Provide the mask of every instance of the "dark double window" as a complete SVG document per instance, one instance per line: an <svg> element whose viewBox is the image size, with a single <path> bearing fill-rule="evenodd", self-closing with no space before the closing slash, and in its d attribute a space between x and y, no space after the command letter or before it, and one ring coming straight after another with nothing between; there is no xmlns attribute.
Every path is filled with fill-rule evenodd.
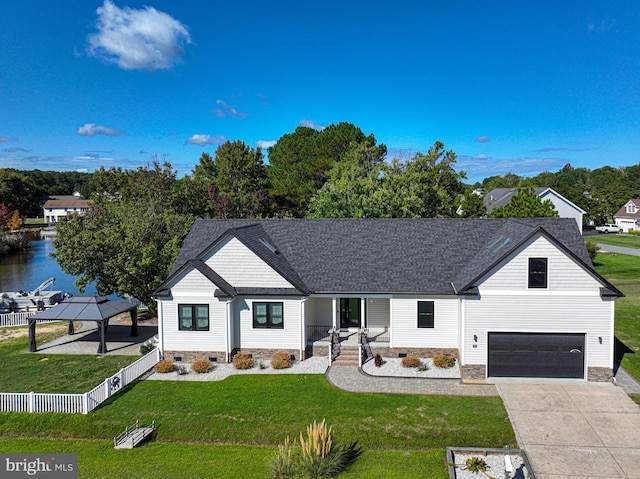
<svg viewBox="0 0 640 479"><path fill-rule="evenodd" d="M434 301L418 301L418 328L434 328Z"/></svg>
<svg viewBox="0 0 640 479"><path fill-rule="evenodd" d="M191 304L178 304L178 314L179 330L186 331L209 331L209 305Z"/></svg>
<svg viewBox="0 0 640 479"><path fill-rule="evenodd" d="M548 258L529 258L528 271L528 288L547 288L548 266Z"/></svg>
<svg viewBox="0 0 640 479"><path fill-rule="evenodd" d="M253 328L283 329L284 325L283 308L283 302L253 302Z"/></svg>

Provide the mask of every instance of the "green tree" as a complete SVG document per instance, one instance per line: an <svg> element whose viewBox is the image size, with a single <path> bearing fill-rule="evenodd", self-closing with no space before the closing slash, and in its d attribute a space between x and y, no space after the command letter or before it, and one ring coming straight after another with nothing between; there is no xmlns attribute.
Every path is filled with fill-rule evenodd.
<svg viewBox="0 0 640 479"><path fill-rule="evenodd" d="M154 305L151 294L166 277L193 222L192 215L184 213L184 200L178 193L176 173L167 162L162 167L156 162L150 167L127 170L114 169L106 172L114 178L122 176L114 182L123 190L118 192L104 192L93 197L93 202L85 216L75 215L58 224L54 256L64 272L79 277L76 281L79 291L83 292L87 285L95 281L98 294L105 295L114 294L134 297L150 307Z"/></svg>
<svg viewBox="0 0 640 479"><path fill-rule="evenodd" d="M376 141L373 135L365 136L363 132L351 123L342 122L319 131L306 127L299 127L292 133L283 135L274 146L268 149L269 159L268 173L270 181L270 194L275 203L274 208L279 215L301 217L305 215L310 200L329 179L331 170L347 151L353 143L375 146Z"/></svg>
<svg viewBox="0 0 640 479"><path fill-rule="evenodd" d="M501 207L496 208L492 210L490 216L494 218L510 218L512 217L519 218L558 217L558 214L550 200L541 200L535 193L534 188L521 188L511 199L509 203Z"/></svg>
<svg viewBox="0 0 640 479"><path fill-rule="evenodd" d="M40 206L40 199L42 192L37 186L24 175L12 169L0 169L0 202L4 203L10 211L18 210L22 214L28 216L35 216L42 215L42 210Z"/></svg>
<svg viewBox="0 0 640 479"><path fill-rule="evenodd" d="M232 142L228 141L217 148L214 159L207 153L203 153L194 171L194 180L206 186L209 202L210 215L219 218L240 218L255 217L265 213L268 201L266 168L263 162L264 156L260 148L254 149L248 146L243 142L239 140Z"/></svg>
<svg viewBox="0 0 640 479"><path fill-rule="evenodd" d="M464 189L460 179L464 178L464 172L458 173L453 169L457 155L451 151L444 151L444 143L436 142L426 154L418 153L412 158L405 162L395 159L388 163L383 162L387 147L379 146L355 145L331 171L331 178L313 199L310 205L310 216L317 217L448 217L454 214L457 207L456 199Z"/></svg>
<svg viewBox="0 0 640 479"><path fill-rule="evenodd" d="M484 205L483 198L474 193L469 187L460 198L460 208L456 211L460 211L459 216L466 218L478 218L486 216L486 208Z"/></svg>

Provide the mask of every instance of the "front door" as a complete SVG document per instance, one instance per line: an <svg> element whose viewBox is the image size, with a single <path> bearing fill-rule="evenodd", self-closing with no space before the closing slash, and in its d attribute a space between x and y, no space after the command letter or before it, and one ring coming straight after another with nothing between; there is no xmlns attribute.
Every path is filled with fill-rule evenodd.
<svg viewBox="0 0 640 479"><path fill-rule="evenodd" d="M340 298L340 328L356 328L360 327L361 309L361 303L360 298Z"/></svg>

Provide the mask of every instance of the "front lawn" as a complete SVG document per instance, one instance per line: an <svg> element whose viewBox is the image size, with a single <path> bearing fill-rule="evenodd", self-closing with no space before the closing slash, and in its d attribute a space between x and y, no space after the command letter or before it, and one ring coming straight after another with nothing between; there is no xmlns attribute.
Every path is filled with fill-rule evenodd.
<svg viewBox="0 0 640 479"><path fill-rule="evenodd" d="M28 353L28 336L24 335L16 338L3 338L0 334L0 392L9 392L72 393L83 393L91 390L107 378L139 358L134 356L62 355L55 355L35 353ZM36 336L37 344L41 345L66 333L68 324L64 323L48 332L39 332L36 326ZM18 328L2 328L4 335L11 331L19 329L25 331L26 327Z"/></svg>
<svg viewBox="0 0 640 479"><path fill-rule="evenodd" d="M640 249L640 237L632 235L604 234L598 234L600 235L588 236L584 237L585 241L589 241L602 244L624 247Z"/></svg>
<svg viewBox="0 0 640 479"><path fill-rule="evenodd" d="M640 378L640 257L611 253L601 253L596 257L595 270L624 293L625 297L617 300L615 304L615 336L634 352L625 354L622 366L639 380Z"/></svg>
<svg viewBox="0 0 640 479"><path fill-rule="evenodd" d="M79 478L106 479L129 477L140 479L156 479L160 477L176 479L211 478L262 478L266 476L269 459L277 453L277 447L210 444L184 444L153 442L132 450L114 450L112 442L95 440L86 441L27 439L13 439L0 442L0 453L68 453L79 454ZM340 479L444 479L448 478L444 461L444 450L409 451L391 450L367 450L351 468L340 475Z"/></svg>

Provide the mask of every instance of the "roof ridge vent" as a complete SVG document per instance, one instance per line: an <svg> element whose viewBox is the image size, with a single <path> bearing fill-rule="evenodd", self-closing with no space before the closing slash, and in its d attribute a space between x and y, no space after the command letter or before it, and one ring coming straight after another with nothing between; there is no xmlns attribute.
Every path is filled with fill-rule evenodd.
<svg viewBox="0 0 640 479"><path fill-rule="evenodd" d="M260 236L259 240L262 244L275 254L279 254L279 253L278 249L264 238Z"/></svg>

